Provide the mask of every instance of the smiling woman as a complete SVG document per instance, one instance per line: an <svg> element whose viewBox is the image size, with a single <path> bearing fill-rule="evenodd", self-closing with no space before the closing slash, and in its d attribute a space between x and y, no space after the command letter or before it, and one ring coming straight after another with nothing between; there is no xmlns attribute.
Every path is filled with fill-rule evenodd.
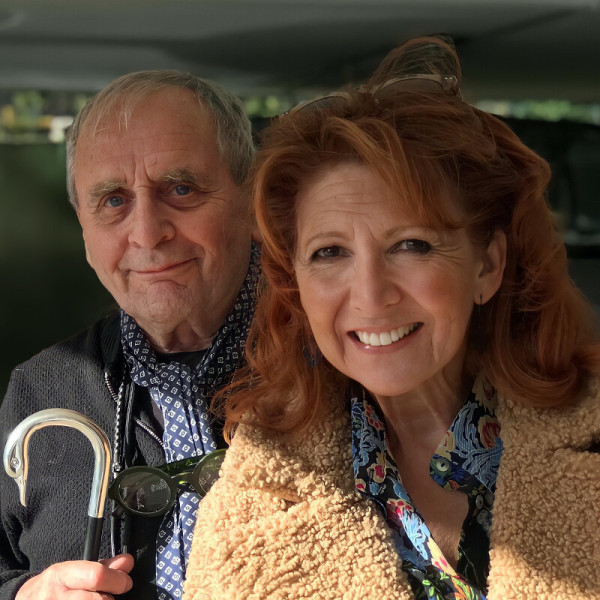
<svg viewBox="0 0 600 600"><path fill-rule="evenodd" d="M326 168L305 184L296 197L297 245L294 266L301 302L316 343L329 362L342 373L360 382L373 393L384 396L397 396L407 392L418 393L420 385L432 386L437 378L453 381L452 388L460 392L467 333L473 303L487 301L500 285L504 260L504 237L500 248L495 240L485 251L472 245L464 229L442 232L424 226L397 201L397 195L373 169L359 164L343 163L338 167ZM462 392L456 400L462 405Z"/></svg>
<svg viewBox="0 0 600 600"><path fill-rule="evenodd" d="M267 279L247 346L248 368L223 395L228 430L234 436L219 479L200 507L186 586L188 598L325 598L449 600L510 600L520 598L599 599L597 506L600 502L600 386L600 349L588 305L568 277L565 251L543 195L550 177L548 165L499 120L463 102L459 89L460 69L453 46L441 38L424 38L392 51L364 87L331 94L293 109L268 128L254 175L255 209L263 240L263 268Z"/></svg>

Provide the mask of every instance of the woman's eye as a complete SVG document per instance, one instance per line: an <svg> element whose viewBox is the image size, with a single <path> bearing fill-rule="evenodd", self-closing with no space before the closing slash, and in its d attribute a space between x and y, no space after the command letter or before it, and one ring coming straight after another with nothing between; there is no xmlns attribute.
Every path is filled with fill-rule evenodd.
<svg viewBox="0 0 600 600"><path fill-rule="evenodd" d="M123 205L124 201L122 197L118 196L112 196L108 198L107 203L110 207L115 208L121 207Z"/></svg>
<svg viewBox="0 0 600 600"><path fill-rule="evenodd" d="M322 248L316 251L312 256L313 260L316 259L328 259L335 258L342 255L343 253L342 249L337 246L333 246Z"/></svg>
<svg viewBox="0 0 600 600"><path fill-rule="evenodd" d="M184 196L190 193L191 189L191 187L187 185L181 184L177 185L174 189L175 194L179 196Z"/></svg>
<svg viewBox="0 0 600 600"><path fill-rule="evenodd" d="M407 239L409 240L404 240L395 246L396 249L402 251L406 251L419 254L424 254L428 253L431 249L431 245L427 242L422 240L416 239Z"/></svg>

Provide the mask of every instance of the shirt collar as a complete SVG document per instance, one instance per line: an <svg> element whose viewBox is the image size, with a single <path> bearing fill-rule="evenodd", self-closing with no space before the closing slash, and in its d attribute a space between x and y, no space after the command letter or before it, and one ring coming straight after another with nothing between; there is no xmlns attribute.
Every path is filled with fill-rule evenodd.
<svg viewBox="0 0 600 600"><path fill-rule="evenodd" d="M467 493L482 485L493 494L495 490L496 479L503 446L500 436L500 425L496 417L497 397L495 388L481 375L476 378L470 393L440 443L430 462L430 475L439 485L448 489L460 489ZM351 392L352 401L351 405L354 459L354 473L358 489L377 496L385 485L385 472L390 470L400 479L394 462L388 451L384 421L369 399L353 385ZM365 469L370 454L377 457L376 464L371 463L369 469Z"/></svg>
<svg viewBox="0 0 600 600"><path fill-rule="evenodd" d="M494 494L497 475L502 449L502 442L500 436L500 425L496 416L497 399L496 390L481 374L475 381L472 391L459 411L430 461L430 475L440 485L448 489L460 489L468 493L474 488L483 485Z"/></svg>

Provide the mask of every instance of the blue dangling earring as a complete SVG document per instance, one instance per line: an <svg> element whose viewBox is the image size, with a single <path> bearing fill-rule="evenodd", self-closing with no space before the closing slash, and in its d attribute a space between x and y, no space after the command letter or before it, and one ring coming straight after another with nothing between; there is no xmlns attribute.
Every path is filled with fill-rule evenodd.
<svg viewBox="0 0 600 600"><path fill-rule="evenodd" d="M322 357L322 354L317 345L313 347L309 344L306 344L303 348L303 356L306 362L313 370L320 361Z"/></svg>

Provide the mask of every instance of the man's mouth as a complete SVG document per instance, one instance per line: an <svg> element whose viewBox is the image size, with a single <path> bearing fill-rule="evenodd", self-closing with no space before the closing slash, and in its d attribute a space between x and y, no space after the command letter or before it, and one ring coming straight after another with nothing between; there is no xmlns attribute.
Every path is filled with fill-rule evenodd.
<svg viewBox="0 0 600 600"><path fill-rule="evenodd" d="M403 326L389 331L376 333L363 331L354 331L355 335L363 344L375 347L390 345L406 337L421 327L423 323L417 322L409 325Z"/></svg>
<svg viewBox="0 0 600 600"><path fill-rule="evenodd" d="M139 274L146 275L159 275L162 273L166 273L184 265L191 261L187 260L183 260L179 262L169 263L163 265L157 266L153 266L146 268L136 269L132 269Z"/></svg>

